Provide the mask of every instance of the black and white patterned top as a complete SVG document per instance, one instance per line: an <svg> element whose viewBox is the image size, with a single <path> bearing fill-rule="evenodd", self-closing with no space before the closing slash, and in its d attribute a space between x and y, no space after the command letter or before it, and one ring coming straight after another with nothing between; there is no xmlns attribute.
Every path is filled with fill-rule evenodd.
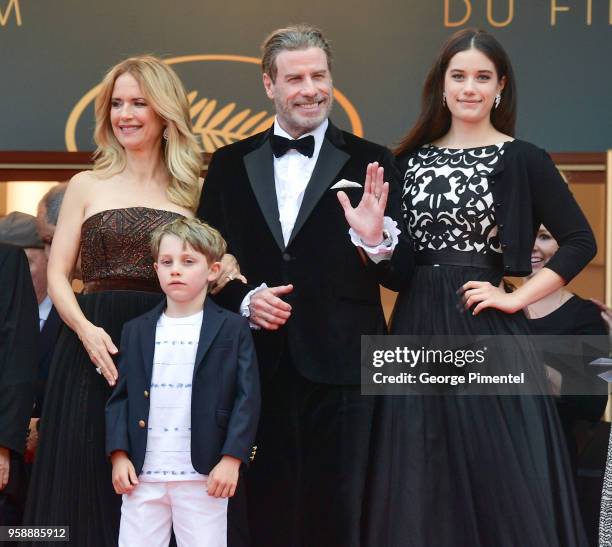
<svg viewBox="0 0 612 547"><path fill-rule="evenodd" d="M431 251L452 250L485 254L491 252L502 253L495 218L494 200L489 185L489 177L499 163L504 152L504 143L485 147L460 149L441 148L431 145L426 145L408 157L402 190L402 208L404 219L417 251Z"/></svg>

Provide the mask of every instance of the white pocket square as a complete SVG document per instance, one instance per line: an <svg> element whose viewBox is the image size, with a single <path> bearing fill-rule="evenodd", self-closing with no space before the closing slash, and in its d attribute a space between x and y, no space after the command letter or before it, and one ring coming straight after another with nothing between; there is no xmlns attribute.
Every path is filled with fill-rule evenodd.
<svg viewBox="0 0 612 547"><path fill-rule="evenodd" d="M333 185L330 189L332 190L336 189L349 188L362 188L362 185L359 183L347 180L348 179L342 179Z"/></svg>

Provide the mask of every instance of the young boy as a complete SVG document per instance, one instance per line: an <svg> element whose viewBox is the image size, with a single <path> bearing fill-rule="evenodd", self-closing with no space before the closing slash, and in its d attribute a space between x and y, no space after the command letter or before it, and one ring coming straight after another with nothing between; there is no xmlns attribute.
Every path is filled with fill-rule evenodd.
<svg viewBox="0 0 612 547"><path fill-rule="evenodd" d="M247 320L219 307L206 296L209 283L217 278L226 245L219 232L196 219L180 218L153 232L151 244L155 270L166 299L151 311L127 323L122 333L118 383L106 406L106 448L111 458L113 483L116 492L123 495L119 546L168 546L172 526L179 546L226 547L228 498L235 494L241 463L248 463L257 426L260 407L259 379L254 347Z"/></svg>

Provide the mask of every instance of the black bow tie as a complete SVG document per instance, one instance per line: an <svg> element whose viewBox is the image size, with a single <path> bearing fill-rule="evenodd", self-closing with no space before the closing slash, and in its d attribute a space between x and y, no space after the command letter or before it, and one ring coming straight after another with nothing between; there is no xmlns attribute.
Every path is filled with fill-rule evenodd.
<svg viewBox="0 0 612 547"><path fill-rule="evenodd" d="M276 158L282 157L289 149L294 149L303 155L309 157L309 158L313 156L315 143L314 137L311 135L295 140L286 138L278 135L272 134L271 137L271 144L273 153Z"/></svg>

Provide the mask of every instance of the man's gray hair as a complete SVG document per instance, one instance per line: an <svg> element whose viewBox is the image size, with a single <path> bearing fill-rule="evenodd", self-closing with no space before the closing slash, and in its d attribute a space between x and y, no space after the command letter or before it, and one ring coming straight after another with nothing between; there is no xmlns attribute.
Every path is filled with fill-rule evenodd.
<svg viewBox="0 0 612 547"><path fill-rule="evenodd" d="M332 61L332 53L330 45L320 29L306 24L301 24L275 30L265 39L262 45L262 57L261 64L263 73L266 73L274 82L277 74L276 57L284 51L289 51L302 50L314 47L322 49L326 55L328 67L331 73Z"/></svg>
<svg viewBox="0 0 612 547"><path fill-rule="evenodd" d="M51 188L51 189L45 194L41 200L44 204L46 208L46 221L55 227L57 224L59 213L66 189L67 185L66 183L61 183Z"/></svg>

